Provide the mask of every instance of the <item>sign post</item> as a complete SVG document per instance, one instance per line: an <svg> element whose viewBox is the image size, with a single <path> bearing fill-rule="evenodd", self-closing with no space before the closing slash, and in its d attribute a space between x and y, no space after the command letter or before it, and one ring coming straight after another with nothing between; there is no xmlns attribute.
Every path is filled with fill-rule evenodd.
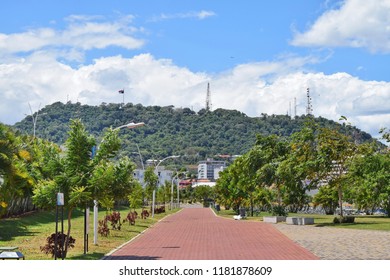
<svg viewBox="0 0 390 280"><path fill-rule="evenodd" d="M58 233L59 235L58 228L58 223L59 217L58 218L59 211L59 207L61 210L61 249L62 249L61 256L63 260L64 258L64 254L63 256L64 250L64 245L63 226L63 214L64 198L64 194L62 193L57 193L56 210L56 224L55 237L55 241L54 252L55 260L57 259L58 251L57 253L58 247Z"/></svg>

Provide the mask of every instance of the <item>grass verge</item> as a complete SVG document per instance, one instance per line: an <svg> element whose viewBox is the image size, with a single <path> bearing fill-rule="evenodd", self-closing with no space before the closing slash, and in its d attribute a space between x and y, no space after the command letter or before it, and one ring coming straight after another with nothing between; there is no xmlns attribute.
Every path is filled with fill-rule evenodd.
<svg viewBox="0 0 390 280"><path fill-rule="evenodd" d="M20 251L30 260L48 260L52 259L51 255L47 255L40 251L40 247L45 245L47 236L55 232L55 211L45 212L36 212L19 217L0 220L0 247L17 246ZM67 259L84 260L92 260L101 259L104 255L133 238L151 226L164 217L177 211L180 209L172 209L160 214L155 214L153 218L142 219L139 217L136 221L135 225L131 225L127 222L123 223L121 230L110 230L109 237L98 236L98 245L93 245L93 213L90 214L89 235L89 246L87 254L84 255L84 245L83 241L84 229L84 216L82 211L74 209L72 221L71 236L76 239L75 247L68 251ZM121 214L121 220L124 220L130 210L124 207L118 210ZM99 210L99 220L102 220L106 214L105 210ZM64 215L64 234L67 230L66 212ZM141 209L136 211L141 214Z"/></svg>
<svg viewBox="0 0 390 280"><path fill-rule="evenodd" d="M296 216L305 217L313 217L315 222L314 226L320 227L324 226L333 227L346 228L368 230L379 230L390 231L390 218L385 216L370 215L366 216L355 216L355 223L345 224L334 224L333 220L335 216L331 215L309 214L305 214L289 213L288 216L292 217ZM233 218L234 215L237 215L235 211L231 210L225 210L221 209L221 211L217 212L216 211L217 215L228 218ZM247 217L247 220L252 221L262 221L263 217L272 215L267 212L262 212L252 217Z"/></svg>

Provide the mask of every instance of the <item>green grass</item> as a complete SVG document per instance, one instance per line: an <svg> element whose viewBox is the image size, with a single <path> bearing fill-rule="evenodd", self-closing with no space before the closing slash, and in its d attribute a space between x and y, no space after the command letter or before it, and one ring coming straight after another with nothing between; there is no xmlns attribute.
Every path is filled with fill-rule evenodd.
<svg viewBox="0 0 390 280"><path fill-rule="evenodd" d="M26 256L26 259L41 260L45 260L52 259L51 255L47 255L40 251L40 247L45 245L47 237L55 232L55 211L49 212L45 211L32 213L21 217L5 219L0 219L0 247L14 246L18 246L20 251ZM178 209L174 209L161 214L155 214L154 218L150 217L144 220L139 217L133 226L128 223L123 223L120 231L116 230L110 230L110 235L107 237L98 236L98 245L93 245L93 212L90 213L89 238L89 247L88 253L84 255L83 239L84 229L84 219L83 212L79 210L74 210L72 221L71 236L76 239L75 247L68 251L67 259L78 259L91 260L100 259L106 254L134 237L167 215L178 211ZM120 208L121 220L126 217L129 210L128 208ZM64 215L64 232L66 235L67 227L66 212ZM99 220L103 219L106 212L102 209L99 213ZM140 214L142 210L136 210Z"/></svg>
<svg viewBox="0 0 390 280"><path fill-rule="evenodd" d="M315 222L314 226L319 227L331 227L346 228L368 230L377 230L390 231L390 218L383 216L355 216L355 223L351 224L333 224L334 215L307 214L288 213L288 216L313 217ZM225 210L221 209L217 214L220 216L228 218L233 218L234 215L238 215L232 210ZM258 216L248 217L247 220L254 221L262 221L262 217L272 215L267 212L261 212Z"/></svg>

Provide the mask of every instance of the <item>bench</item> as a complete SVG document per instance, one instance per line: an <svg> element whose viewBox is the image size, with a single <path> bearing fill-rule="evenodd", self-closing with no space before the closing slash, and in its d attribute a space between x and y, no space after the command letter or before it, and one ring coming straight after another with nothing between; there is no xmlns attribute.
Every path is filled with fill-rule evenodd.
<svg viewBox="0 0 390 280"><path fill-rule="evenodd" d="M18 259L16 260L23 259L24 261L25 257L21 252L17 251L14 251L18 249L19 248L15 246L11 246L7 247L0 247L0 259L4 260L9 259Z"/></svg>
<svg viewBox="0 0 390 280"><path fill-rule="evenodd" d="M0 259L4 260L9 259L17 259L17 260L21 259L25 260L25 257L21 252L17 251L4 251L0 253Z"/></svg>
<svg viewBox="0 0 390 280"><path fill-rule="evenodd" d="M314 218L310 217L287 217L286 220L286 224L297 225L310 225L314 224Z"/></svg>
<svg viewBox="0 0 390 280"><path fill-rule="evenodd" d="M275 223L284 222L286 221L286 217L284 216L264 216L263 218L263 222L270 223Z"/></svg>

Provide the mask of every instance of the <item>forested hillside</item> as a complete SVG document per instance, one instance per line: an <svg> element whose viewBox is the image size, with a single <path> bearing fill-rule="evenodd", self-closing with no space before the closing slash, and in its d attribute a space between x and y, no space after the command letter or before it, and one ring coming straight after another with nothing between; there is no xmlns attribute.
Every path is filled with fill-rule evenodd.
<svg viewBox="0 0 390 280"><path fill-rule="evenodd" d="M228 154L232 155L245 153L252 147L256 140L256 134L274 134L287 137L301 128L306 120L306 116L301 116L293 119L285 115L263 115L253 118L247 116L243 113L233 110L218 109L210 112L203 109L198 112L193 111L188 108L176 108L172 105L167 107L134 105L130 103L123 106L119 104L102 104L98 106L81 105L80 103L70 103L65 104L58 102L41 109L38 113L36 125L36 136L52 141L58 144L63 144L68 136L69 120L77 118L81 119L89 132L94 135L99 142L102 135L102 131L110 126L114 128L130 122L144 122L145 126L134 129L121 129L120 134L123 145L122 154L133 158L134 162L139 163L138 145L144 161L151 158L158 159L171 155L181 155L181 161L188 164L195 163L200 160L222 154ZM363 142L371 139L370 135L353 127L345 126L320 117L314 120L321 126L339 128L342 132L353 136L357 142ZM22 134L33 134L33 118L29 116L13 126Z"/></svg>

